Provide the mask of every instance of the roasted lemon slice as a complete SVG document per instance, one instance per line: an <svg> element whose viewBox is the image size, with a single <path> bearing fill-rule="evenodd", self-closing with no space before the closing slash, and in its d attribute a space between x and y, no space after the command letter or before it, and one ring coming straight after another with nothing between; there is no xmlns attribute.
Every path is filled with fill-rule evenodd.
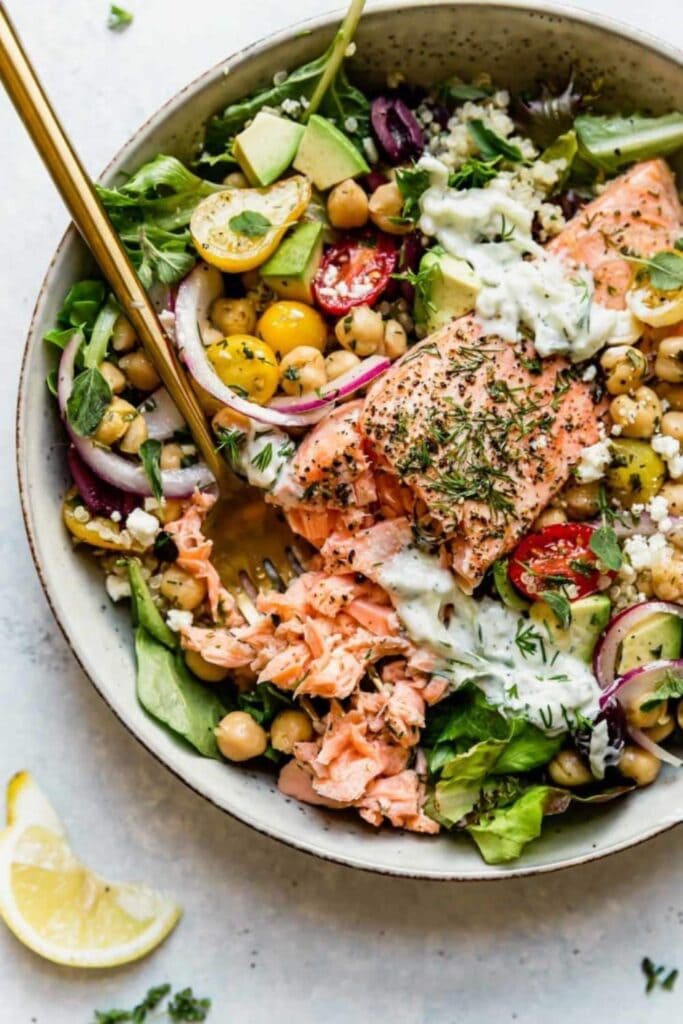
<svg viewBox="0 0 683 1024"><path fill-rule="evenodd" d="M230 188L207 197L198 204L191 217L190 228L194 245L201 257L207 262L228 273L242 273L261 265L274 253L287 229L301 218L311 198L311 187L307 178L298 175L280 181L266 188Z"/></svg>
<svg viewBox="0 0 683 1024"><path fill-rule="evenodd" d="M50 803L27 771L12 777L7 790L7 827L0 836L0 912L7 926L24 945L52 962L83 968L102 968L128 963L149 953L169 934L179 919L180 909L166 897L142 885L112 883L101 879L77 860L69 847L62 825Z"/></svg>

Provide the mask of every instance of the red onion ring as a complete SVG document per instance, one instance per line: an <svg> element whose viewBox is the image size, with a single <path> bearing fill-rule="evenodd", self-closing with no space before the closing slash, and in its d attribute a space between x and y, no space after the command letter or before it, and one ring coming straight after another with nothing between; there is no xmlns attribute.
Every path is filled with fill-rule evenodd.
<svg viewBox="0 0 683 1024"><path fill-rule="evenodd" d="M144 496L152 496L152 489L142 467L79 435L72 429L67 416L67 402L73 386L75 360L82 338L77 331L63 351L58 372L58 400L64 423L75 448L81 458L95 474L113 486L127 492ZM163 493L167 497L185 497L191 495L195 489L207 487L215 481L206 464L199 463L193 466L176 470L165 470L161 472Z"/></svg>
<svg viewBox="0 0 683 1024"><path fill-rule="evenodd" d="M186 427L183 418L174 403L170 395L164 387L160 387L138 406L138 410L144 417L147 427L148 439L164 441Z"/></svg>
<svg viewBox="0 0 683 1024"><path fill-rule="evenodd" d="M220 273L214 268L200 262L181 283L177 293L175 309L175 325L177 346L191 374L204 389L234 411L257 421L285 428L309 426L322 418L329 404L324 404L316 410L307 414L284 413L268 406L261 406L239 397L234 391L220 380L207 359L199 328L199 320L207 318L211 304L222 292L222 281Z"/></svg>
<svg viewBox="0 0 683 1024"><path fill-rule="evenodd" d="M674 767L679 768L683 767L683 761L667 750L647 737L641 729L629 728L629 732L631 736L639 745L662 761Z"/></svg>
<svg viewBox="0 0 683 1024"><path fill-rule="evenodd" d="M601 690L608 690L615 681L617 660L620 645L632 628L644 619L656 613L665 612L683 618L683 606L671 602L661 601L646 601L627 608L612 619L597 646L593 661L593 670Z"/></svg>
<svg viewBox="0 0 683 1024"><path fill-rule="evenodd" d="M375 355L366 358L358 365L312 394L299 397L278 397L271 400L268 407L295 413L306 413L324 407L328 407L331 402L345 398L368 385L391 367L391 360L386 357Z"/></svg>
<svg viewBox="0 0 683 1024"><path fill-rule="evenodd" d="M634 668L615 680L609 688L603 691L599 700L600 706L603 710L615 698L623 705L637 697L650 691L668 672L675 671L683 675L683 659L676 659L672 660L658 660L645 665Z"/></svg>

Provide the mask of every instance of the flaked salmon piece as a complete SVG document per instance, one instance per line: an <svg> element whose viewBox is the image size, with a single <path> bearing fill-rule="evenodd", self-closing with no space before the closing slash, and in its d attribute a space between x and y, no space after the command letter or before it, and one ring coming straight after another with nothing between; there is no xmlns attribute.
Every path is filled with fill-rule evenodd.
<svg viewBox="0 0 683 1024"><path fill-rule="evenodd" d="M406 517L380 522L350 537L333 534L322 547L321 553L326 571L334 573L359 572L377 584L378 570L390 559L411 545L413 538L411 526Z"/></svg>
<svg viewBox="0 0 683 1024"><path fill-rule="evenodd" d="M311 660L311 653L307 643L294 643L277 653L263 666L258 676L258 682L270 682L282 689L290 691L295 690L307 673Z"/></svg>
<svg viewBox="0 0 683 1024"><path fill-rule="evenodd" d="M416 773L411 769L406 769L397 774L372 780L368 785L365 793L356 803L360 816L373 825L380 826L385 818L395 827L423 833L434 834L438 833L440 828L437 822L427 816L424 812L425 790Z"/></svg>
<svg viewBox="0 0 683 1024"><path fill-rule="evenodd" d="M238 640L226 629L207 628L191 626L183 628L181 635L183 649L199 653L204 660L212 664L230 669L243 668L249 666L254 657L254 649L251 645Z"/></svg>
<svg viewBox="0 0 683 1024"><path fill-rule="evenodd" d="M400 631L400 624L397 616L393 609L366 599L359 598L352 601L347 608L347 613L368 631L378 636L384 636L397 635Z"/></svg>
<svg viewBox="0 0 683 1024"><path fill-rule="evenodd" d="M376 457L413 491L426 511L418 526L438 542L449 544L453 568L463 589L470 593L495 559L510 549L567 480L583 448L599 440L598 419L592 389L563 358L538 360L530 343L509 343L495 336L485 336L475 317L466 317L443 328L415 348L369 390L360 425Z"/></svg>
<svg viewBox="0 0 683 1024"><path fill-rule="evenodd" d="M380 744L367 738L367 730L364 718L357 710L338 717L332 717L326 733L320 742L298 743L295 752L297 760L311 769L313 788L318 795L349 805L363 796L369 782L383 771L385 760Z"/></svg>
<svg viewBox="0 0 683 1024"><path fill-rule="evenodd" d="M596 285L595 298L609 308L623 309L626 305L626 293L632 283L636 267L622 256L625 251L643 256L650 256L661 250L671 248L680 236L683 213L672 171L663 159L654 159L636 165L607 184L601 195L583 207L548 245L550 251L591 269Z"/></svg>
<svg viewBox="0 0 683 1024"><path fill-rule="evenodd" d="M195 491L183 515L177 520L166 524L164 528L172 537L178 549L177 565L191 575L206 582L209 604L214 621L223 620L230 624L242 622L242 618L236 609L234 598L223 586L217 571L211 561L213 542L204 536L203 529L204 521L216 499L211 495Z"/></svg>
<svg viewBox="0 0 683 1024"><path fill-rule="evenodd" d="M304 803L326 807L332 809L343 809L348 805L344 803L326 798L317 793L312 784L311 776L296 759L291 759L281 768L278 779L278 787L282 793Z"/></svg>

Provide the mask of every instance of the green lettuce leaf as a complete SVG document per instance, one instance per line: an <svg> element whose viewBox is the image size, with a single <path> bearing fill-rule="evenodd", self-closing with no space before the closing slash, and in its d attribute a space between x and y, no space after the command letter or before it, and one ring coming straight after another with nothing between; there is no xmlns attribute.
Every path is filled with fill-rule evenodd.
<svg viewBox="0 0 683 1024"><path fill-rule="evenodd" d="M628 117L617 115L600 116L584 114L575 118L574 127L578 139L580 155L594 167L608 173L614 173L628 164L658 156L663 157L683 147L683 112L673 112L664 116L654 117L635 115Z"/></svg>
<svg viewBox="0 0 683 1024"><path fill-rule="evenodd" d="M483 816L479 822L468 826L467 831L475 841L484 860L489 864L499 864L518 858L527 844L540 836L543 819L548 803L553 797L552 787L539 785L531 787L509 806L503 807Z"/></svg>

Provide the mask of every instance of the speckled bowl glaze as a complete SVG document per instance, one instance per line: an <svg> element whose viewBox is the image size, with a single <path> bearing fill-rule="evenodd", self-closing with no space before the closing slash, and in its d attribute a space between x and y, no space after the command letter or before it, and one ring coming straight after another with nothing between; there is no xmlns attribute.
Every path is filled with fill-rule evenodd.
<svg viewBox="0 0 683 1024"><path fill-rule="evenodd" d="M41 342L69 285L93 267L76 232L70 228L54 256L37 303L24 358L18 405L18 467L25 522L36 566L54 614L83 669L119 719L157 757L200 795L258 830L315 855L374 871L435 879L496 879L552 870L596 859L640 842L679 823L683 815L683 774L665 771L657 785L626 800L584 813L548 819L542 839L531 845L523 858L510 866L488 867L468 840L446 836L428 838L386 830L377 833L357 820L301 805L278 794L273 777L198 757L148 717L136 702L131 628L127 609L113 608L104 594L101 576L86 555L74 552L61 522L60 504L67 482L62 428L43 382L54 357ZM401 70L409 80L426 85L455 72L466 78L485 70L501 85L515 90L530 87L541 77L563 78L573 65L590 76L604 78L606 107L637 108L661 112L680 105L683 88L682 55L663 44L593 15L542 3L393 1L371 6L358 31L352 76L380 89L389 71ZM174 97L137 132L106 170L103 180L110 181L119 170L133 168L159 151L192 154L205 118L269 80L280 69L292 68L322 52L340 20L337 11L262 41L218 65Z"/></svg>

